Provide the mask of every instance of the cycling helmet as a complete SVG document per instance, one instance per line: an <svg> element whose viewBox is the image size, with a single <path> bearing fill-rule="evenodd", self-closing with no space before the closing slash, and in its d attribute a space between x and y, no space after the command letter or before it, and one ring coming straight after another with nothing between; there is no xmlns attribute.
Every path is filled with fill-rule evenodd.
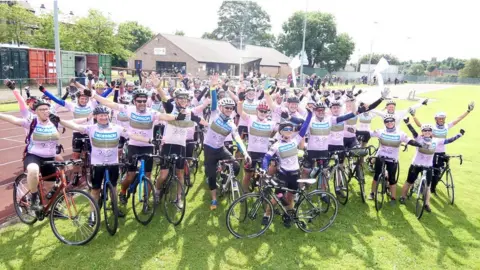
<svg viewBox="0 0 480 270"><path fill-rule="evenodd" d="M247 87L245 91L246 93L251 91L255 91L256 90L252 87Z"/></svg>
<svg viewBox="0 0 480 270"><path fill-rule="evenodd" d="M294 96L289 97L287 99L287 103L298 103L300 102L298 97Z"/></svg>
<svg viewBox="0 0 480 270"><path fill-rule="evenodd" d="M75 94L77 98L80 98L82 96L86 96L83 91L84 90L80 90L75 93Z"/></svg>
<svg viewBox="0 0 480 270"><path fill-rule="evenodd" d="M292 127L293 129L295 125L292 122L288 121L282 121L279 125L278 129L279 131L279 132L283 130L283 129L287 127Z"/></svg>
<svg viewBox="0 0 480 270"><path fill-rule="evenodd" d="M257 106L257 110L266 110L266 111L270 110L270 109L266 101L261 101Z"/></svg>
<svg viewBox="0 0 480 270"><path fill-rule="evenodd" d="M188 98L189 101L193 100L194 96L194 94L193 93L189 93Z"/></svg>
<svg viewBox="0 0 480 270"><path fill-rule="evenodd" d="M148 92L146 90L142 89L138 89L133 92L133 97L134 101L137 97L143 97L148 98Z"/></svg>
<svg viewBox="0 0 480 270"><path fill-rule="evenodd" d="M181 88L177 89L174 93L174 97L177 98L188 98L189 94L189 92L187 90Z"/></svg>
<svg viewBox="0 0 480 270"><path fill-rule="evenodd" d="M295 95L299 95L302 90L298 88L295 88L293 91Z"/></svg>
<svg viewBox="0 0 480 270"><path fill-rule="evenodd" d="M125 85L125 87L134 87L135 86L134 82L129 81L129 83L128 81Z"/></svg>
<svg viewBox="0 0 480 270"><path fill-rule="evenodd" d="M327 97L330 96L330 92L327 90L323 92L323 96Z"/></svg>
<svg viewBox="0 0 480 270"><path fill-rule="evenodd" d="M439 112L435 114L435 118L446 118L446 116L447 116L445 112Z"/></svg>
<svg viewBox="0 0 480 270"><path fill-rule="evenodd" d="M389 105L395 105L396 107L396 102L392 99L388 100L386 102L387 107Z"/></svg>
<svg viewBox="0 0 480 270"><path fill-rule="evenodd" d="M336 100L332 101L330 103L330 108L334 106L341 106L341 102Z"/></svg>
<svg viewBox="0 0 480 270"><path fill-rule="evenodd" d="M235 106L235 102L230 98L222 98L218 103L219 106Z"/></svg>
<svg viewBox="0 0 480 270"><path fill-rule="evenodd" d="M333 91L333 92L335 96L339 96L342 95L342 91L340 90L335 90L337 91Z"/></svg>
<svg viewBox="0 0 480 270"><path fill-rule="evenodd" d="M104 114L109 114L109 111L107 107L102 105L98 106L93 110L93 115Z"/></svg>
<svg viewBox="0 0 480 270"><path fill-rule="evenodd" d="M387 120L391 120L395 121L395 115L391 114L385 114L383 118L384 122L389 121Z"/></svg>
<svg viewBox="0 0 480 270"><path fill-rule="evenodd" d="M46 101L41 99L37 99L33 105L33 110L36 110L39 106L46 105L49 107L51 106L51 104L47 102Z"/></svg>
<svg viewBox="0 0 480 270"><path fill-rule="evenodd" d="M38 98L34 96L30 96L30 97L26 99L26 103L28 104L29 103L33 103L37 101L38 99Z"/></svg>
<svg viewBox="0 0 480 270"><path fill-rule="evenodd" d="M421 129L421 131L428 130L432 131L433 130L433 126L430 124L422 124Z"/></svg>
<svg viewBox="0 0 480 270"><path fill-rule="evenodd" d="M94 86L96 90L97 89L101 89L105 88L105 86L104 82L100 81L96 82Z"/></svg>
<svg viewBox="0 0 480 270"><path fill-rule="evenodd" d="M320 108L324 108L325 110L326 106L325 103L324 103L320 101L318 101L315 105L315 109Z"/></svg>
<svg viewBox="0 0 480 270"><path fill-rule="evenodd" d="M127 95L125 94L121 96L120 99L120 103L125 104L132 104L132 97L131 95Z"/></svg>

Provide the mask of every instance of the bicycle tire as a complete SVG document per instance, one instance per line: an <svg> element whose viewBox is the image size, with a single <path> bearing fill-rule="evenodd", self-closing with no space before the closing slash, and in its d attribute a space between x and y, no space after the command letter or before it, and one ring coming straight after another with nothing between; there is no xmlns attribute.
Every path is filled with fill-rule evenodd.
<svg viewBox="0 0 480 270"><path fill-rule="evenodd" d="M365 183L365 177L364 173L363 168L361 165L357 165L356 168L357 178L360 190L360 195L363 203L366 203Z"/></svg>
<svg viewBox="0 0 480 270"><path fill-rule="evenodd" d="M184 170L184 185L183 185L185 196L187 196L190 189L191 184L190 165L189 166L188 161L185 161ZM189 176L188 178L186 177L187 175Z"/></svg>
<svg viewBox="0 0 480 270"><path fill-rule="evenodd" d="M91 180L92 176L92 171L90 167L90 155L87 151L85 154L85 158L84 163L82 166L82 174L85 178L85 182L89 190L92 189L92 184Z"/></svg>
<svg viewBox="0 0 480 270"><path fill-rule="evenodd" d="M102 191L102 197L105 192L106 198L103 197L101 198L103 206L104 218L106 228L110 235L114 236L118 228L118 210L117 193L111 182L110 182L103 188L107 190ZM113 220L109 223L109 214L112 214Z"/></svg>
<svg viewBox="0 0 480 270"><path fill-rule="evenodd" d="M340 204L344 205L348 202L349 192L349 187L346 178L346 174L344 170L343 169L339 169L337 168L334 172L334 183L335 195L337 199ZM345 192L345 196L343 198L338 193L337 195L337 190L341 190ZM339 177L339 171L341 176L340 181L337 181L337 177Z"/></svg>
<svg viewBox="0 0 480 270"><path fill-rule="evenodd" d="M273 205L268 198L263 197L263 195L256 193L248 193L243 195L239 198L232 202L227 211L226 220L227 228L232 235L237 238L254 238L259 236L265 233L265 231L269 228L273 221L274 213ZM271 213L266 225L262 225L262 228L253 232L254 233L245 234L239 233L237 229L233 228L236 223L241 224L245 224L247 229L253 227L249 224L246 223L249 221L258 221L259 219L261 225L263 215L258 215L257 211L261 208L265 208L268 207L271 209ZM253 200L253 205L250 210L248 203L249 199ZM241 208L240 210L234 210L237 206ZM236 214L240 212L240 215Z"/></svg>
<svg viewBox="0 0 480 270"><path fill-rule="evenodd" d="M426 181L422 179L419 186L417 193L417 197L416 201L415 212L417 219L420 219L422 216L425 208L426 200L426 196L427 190Z"/></svg>
<svg viewBox="0 0 480 270"><path fill-rule="evenodd" d="M319 190L315 190L301 197L295 207L295 215L297 222L297 226L303 231L308 233L313 232L321 232L325 230L331 226L334 222L337 216L338 212L338 200L331 193ZM307 228L307 224L312 224L314 218L325 214L328 212L332 212L332 216L327 220L326 224L322 226L318 229L311 229ZM327 205L323 207L315 207L313 200L313 197L317 197L318 202L325 204ZM306 204L308 205L306 206L309 210L305 212L305 217L303 212L299 214L299 209ZM329 198L327 203L324 198L325 196ZM308 222L301 221L304 217Z"/></svg>
<svg viewBox="0 0 480 270"><path fill-rule="evenodd" d="M88 243L95 237L98 232L100 228L100 211L97 202L92 198L90 194L83 190L69 190L64 192L66 193L61 192L59 196L56 197L54 202L51 207L52 210L49 215L51 228L55 236L62 242L69 245L83 245ZM71 241L66 239L66 236L60 233L57 226L55 221L57 216L63 216L58 219L67 219L69 211L66 209L66 214L58 215L58 211L63 207L58 206L62 201L65 202L65 193L68 197L67 200L70 205L70 213L74 210L78 211L79 209L86 210L89 217L92 207L94 210L94 214L96 222L93 227L88 225L80 231L83 236L91 227L92 229L90 235L84 239L80 241ZM79 199L73 199L74 194L81 195L87 200L88 206L79 207ZM79 219L78 212L74 222L72 221L73 225L77 226L81 222L88 222L88 218L83 217Z"/></svg>
<svg viewBox="0 0 480 270"><path fill-rule="evenodd" d="M142 181L136 181L135 183L134 190L132 196L132 207L134 215L137 221L143 225L148 225L153 218L155 213L154 200L154 192L155 190L152 183L148 178L144 176ZM137 188L142 193L137 196ZM141 209L137 209L136 206L140 206ZM145 214L145 217L144 217L140 214ZM138 202L135 200L139 198Z"/></svg>
<svg viewBox="0 0 480 270"><path fill-rule="evenodd" d="M239 182L236 178L233 178L232 180L231 187L232 185L234 190L229 189L229 193L228 197L227 202L229 205L234 201L240 197L244 194L243 189Z"/></svg>
<svg viewBox="0 0 480 270"><path fill-rule="evenodd" d="M454 204L455 196L454 182L451 170L448 170L447 173L446 177L446 181L445 185L447 190L447 195L449 199L451 205L453 205Z"/></svg>
<svg viewBox="0 0 480 270"><path fill-rule="evenodd" d="M31 201L31 194L28 189L27 178L26 173L22 173L16 178L14 182L13 193L13 200L15 211L21 222L30 225L34 224L38 220L36 216L33 212L29 214L30 210L29 209L28 202ZM22 186L26 186L26 191L23 191ZM22 199L26 202L21 203ZM19 194L22 196L18 199ZM21 183L25 181L25 185ZM22 190L22 192L18 191ZM24 195L21 194L24 193Z"/></svg>
<svg viewBox="0 0 480 270"><path fill-rule="evenodd" d="M165 215L168 221L172 224L176 226L181 223L184 217L185 213L186 205L185 192L182 185L179 180L176 176L172 176L171 178L167 180L163 196L164 200L164 205ZM182 203L183 201L183 206L179 205L178 201L180 195Z"/></svg>
<svg viewBox="0 0 480 270"><path fill-rule="evenodd" d="M377 182L377 184L374 192L375 206L377 212L380 211L380 210L383 206L386 190L386 181L383 174L380 174L379 179ZM379 193L379 189L380 187L380 191Z"/></svg>

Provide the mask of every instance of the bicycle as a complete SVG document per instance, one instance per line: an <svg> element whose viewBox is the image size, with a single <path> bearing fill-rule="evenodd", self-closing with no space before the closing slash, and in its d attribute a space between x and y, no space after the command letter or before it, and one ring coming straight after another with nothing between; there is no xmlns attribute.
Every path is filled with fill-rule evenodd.
<svg viewBox="0 0 480 270"><path fill-rule="evenodd" d="M203 150L203 146L204 136L206 131L205 128L198 125L194 127L196 128L195 129L194 138L197 138L194 141L195 144L193 152L193 156L197 158L200 157L201 154Z"/></svg>
<svg viewBox="0 0 480 270"><path fill-rule="evenodd" d="M349 188L347 180L347 176L344 168L342 164L340 164L339 157L339 153L347 153L348 150L342 150L340 151L332 151L330 152L332 156L330 159L334 161L333 165L329 167L330 174L330 178L333 180L335 192L335 196L340 204L344 205L348 202L349 196ZM329 191L328 180L327 182L327 187Z"/></svg>
<svg viewBox="0 0 480 270"><path fill-rule="evenodd" d="M243 190L239 182L234 173L233 163L238 160L232 159L228 159L224 160L219 160L217 164L217 187L219 190L219 196L222 197L228 193L227 202L228 204L232 203L236 199L243 195Z"/></svg>
<svg viewBox="0 0 480 270"><path fill-rule="evenodd" d="M174 154L167 156L156 156L153 158L158 158L162 161L167 163L169 168L168 175L166 179L162 184L160 189L160 193L164 200L164 205L165 215L168 221L175 226L181 223L185 214L186 202L185 196L186 196L183 186L176 174L176 164L177 160L182 158ZM156 186L156 179L154 183Z"/></svg>
<svg viewBox="0 0 480 270"><path fill-rule="evenodd" d="M103 208L105 223L107 230L111 235L115 235L118 227L118 219L119 215L118 211L117 191L116 187L111 184L109 173L109 167L118 166L122 166L125 164L115 163L112 164L100 164L92 165L93 168L98 167L105 168L101 191L99 206L101 209L103 205ZM109 215L111 211L112 216Z"/></svg>
<svg viewBox="0 0 480 270"><path fill-rule="evenodd" d="M366 156L371 155L373 148L376 152L376 148L371 145L366 147L356 147L349 149L346 156L347 166L348 170L347 171L348 183L350 184L351 179L354 178L357 180L360 188L360 193L363 203L366 203L365 195L366 197L365 188L365 178L364 171L362 163L363 163L362 159Z"/></svg>
<svg viewBox="0 0 480 270"><path fill-rule="evenodd" d="M71 185L67 183L65 172L65 167L71 165L76 166L81 165L83 161L79 160L71 160L63 162L51 161L44 162L43 164L50 164L56 167L56 172L47 176L40 176L38 185L39 197L43 210L34 213L29 209L31 202L31 193L28 187L27 178L27 174L23 173L15 179L13 189L13 195L14 207L17 215L23 223L31 225L39 220L42 221L45 217L49 216L50 225L55 236L62 242L69 245L83 245L91 241L96 235L100 227L99 216L99 208L97 203L86 191L73 189ZM46 200L44 182L52 179L59 181L60 185L51 198ZM88 220L92 212L95 221L92 225ZM73 226L68 229L69 225Z"/></svg>
<svg viewBox="0 0 480 270"><path fill-rule="evenodd" d="M427 193L428 189L426 175L427 177L427 170L431 168L421 166L419 166L423 168L422 171L421 175L419 175L410 189L407 195L409 199L414 195L412 194L416 194L416 203L415 212L417 219L420 219L422 216L425 208L426 202Z"/></svg>
<svg viewBox="0 0 480 270"><path fill-rule="evenodd" d="M81 158L83 162L83 164L81 168L82 173L82 177L90 190L92 188L91 177L91 159L90 155L91 155L90 151L91 147L90 139L88 137L84 137L82 138L75 138L75 142L77 142L81 141L83 146L81 150ZM80 176L77 174L73 182L77 184L81 182Z"/></svg>
<svg viewBox="0 0 480 270"><path fill-rule="evenodd" d="M151 158L155 155L151 154L141 154L133 156L134 164L138 164L139 160L140 164L138 171L135 176L133 183L128 187L126 196L128 200L133 193L132 203L132 207L136 220L143 225L149 224L153 217L155 213L154 201L153 197L154 187L151 181L145 175L145 158ZM138 197L138 202L134 199ZM138 190L138 196L136 195ZM136 207L140 207L137 209Z"/></svg>
<svg viewBox="0 0 480 270"><path fill-rule="evenodd" d="M397 161L393 159L381 156L374 157L380 160L381 164L381 172L378 179L377 180L377 184L374 193L375 206L377 213L383 206L384 198L388 191L389 187L387 180L388 176L388 171L387 171L385 162L387 161L396 163L398 166L398 161ZM398 172L398 167L397 170Z"/></svg>
<svg viewBox="0 0 480 270"><path fill-rule="evenodd" d="M185 158L184 175L185 173L185 195L189 195L188 194L190 187L193 187L196 180L196 176L198 171L199 165L199 157L195 151L194 149L193 156L191 157ZM197 143L193 142L186 142L189 143L195 143L195 147L197 147Z"/></svg>
<svg viewBox="0 0 480 270"><path fill-rule="evenodd" d="M280 209L283 213L284 217L294 221L298 228L307 233L316 231L321 232L325 230L332 225L336 218L338 211L338 203L334 196L328 192L317 190L308 193L302 188L294 190L279 186L273 177L267 176L262 179L260 184L259 193L248 193L243 195L232 203L227 211L226 222L227 228L231 234L238 238L252 238L257 237L265 233L272 223L275 214L281 214ZM298 193L300 198L295 204L293 211L288 211L282 203L280 198L274 193L275 188L284 191ZM320 227L315 229L311 228L315 221L328 214L331 213L325 222L320 222ZM313 185L317 179L297 179L298 183ZM260 229L252 229L254 223L260 223ZM240 233L241 227L245 227L245 230L250 232ZM322 198L326 196L330 199L325 202ZM263 219L264 216L269 217L265 223ZM274 208L272 201L276 203L277 208ZM265 215L268 210L270 211L270 216ZM262 209L265 213L261 214Z"/></svg>
<svg viewBox="0 0 480 270"><path fill-rule="evenodd" d="M449 162L450 162L450 159L454 158L458 158L460 161L460 165L464 164L463 163L463 156L461 155L445 155L443 158L446 164L446 166L442 168L444 169L438 168L434 168L434 170L436 170L440 171L439 183L440 181L444 184L447 191L447 195L450 201L451 206L452 205L454 204L455 194L455 190L453 178ZM441 179L446 175L446 177L445 181Z"/></svg>

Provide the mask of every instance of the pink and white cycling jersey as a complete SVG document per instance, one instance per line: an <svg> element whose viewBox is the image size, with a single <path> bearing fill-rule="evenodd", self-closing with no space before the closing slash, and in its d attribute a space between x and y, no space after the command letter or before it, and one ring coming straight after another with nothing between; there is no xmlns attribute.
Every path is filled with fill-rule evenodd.
<svg viewBox="0 0 480 270"><path fill-rule="evenodd" d="M60 134L58 133L57 129L54 124L49 121L45 124L40 123L38 120L31 135L29 143L27 147L27 153L39 156L45 158L51 158L55 157L56 153L56 147L58 142L60 138ZM30 130L30 126L33 120L34 119L23 119L22 126L26 129Z"/></svg>
<svg viewBox="0 0 480 270"><path fill-rule="evenodd" d="M137 134L142 136L146 138L153 138L153 124L157 119L157 112L153 111L149 108L146 109L145 112L138 112L134 105L119 105L119 111L124 113L128 116L129 120L129 127L128 131L133 134ZM151 146L153 145L131 139L130 138L129 145L140 146Z"/></svg>
<svg viewBox="0 0 480 270"><path fill-rule="evenodd" d="M187 135L188 129L194 128L195 123L191 119L191 111L188 107L184 110L186 115L185 120L176 120L168 122L165 126L163 137L165 144L172 144L177 145L186 146ZM176 116L180 113L175 106L170 114Z"/></svg>
<svg viewBox="0 0 480 270"><path fill-rule="evenodd" d="M356 115L355 117L345 120L344 129L344 138L352 138L356 137L356 126L358 118Z"/></svg>
<svg viewBox="0 0 480 270"><path fill-rule="evenodd" d="M380 145L377 152L377 156L381 156L389 158L398 161L399 155L399 148L402 142L407 143L411 140L405 133L398 129L392 132L388 132L384 129L379 129L371 132L370 131L371 137L375 137L379 139Z"/></svg>
<svg viewBox="0 0 480 270"><path fill-rule="evenodd" d="M114 110L113 111L113 115L112 120L111 122L115 124L123 127L127 129L128 129L130 120L126 113Z"/></svg>
<svg viewBox="0 0 480 270"><path fill-rule="evenodd" d="M230 134L228 134L224 141L227 142L231 142L233 141L232 134L231 132ZM218 110L214 111L212 111L211 114L210 119L214 119L218 114ZM235 119L236 115L237 115L235 111L233 111L230 118ZM210 122L211 124L211 121Z"/></svg>
<svg viewBox="0 0 480 270"><path fill-rule="evenodd" d="M243 103L243 112L244 112L249 115L254 116L256 115L257 111L257 107L259 103L260 102L256 99L255 99L252 101L245 100ZM248 126L248 122L240 117L238 125L241 126Z"/></svg>
<svg viewBox="0 0 480 270"><path fill-rule="evenodd" d="M189 107L193 114L200 117L201 114L203 114L203 108L199 106L191 106ZM195 122L194 125L195 126L188 128L187 133L186 139L189 140L194 140L194 137L195 129L197 125Z"/></svg>
<svg viewBox="0 0 480 270"><path fill-rule="evenodd" d="M433 157L436 150L439 146L444 146L445 139L433 139L429 142L431 143L429 148L422 148L420 147L416 149L416 153L412 161L412 165L415 165L429 167L433 166ZM420 143L425 143L428 141L425 141L423 136L418 136L415 140Z"/></svg>
<svg viewBox="0 0 480 270"><path fill-rule="evenodd" d="M369 112L366 112L358 115L359 124L357 130L360 131L370 131L371 122L374 116L373 114Z"/></svg>
<svg viewBox="0 0 480 270"><path fill-rule="evenodd" d="M88 101L86 105L85 106L81 106L77 103L67 102L66 100L65 105L65 106L69 111L73 112L73 117L74 119L83 118L87 118L93 111L96 106L97 102ZM89 120L88 124L93 124L93 118ZM77 131L73 131L74 133L78 133Z"/></svg>
<svg viewBox="0 0 480 270"><path fill-rule="evenodd" d="M448 130L452 128L454 126L453 122L452 122L440 127L438 125L434 125L433 127L432 134L433 138L444 139L448 138L447 137ZM446 152L446 148L444 144L440 144L442 145L438 145L435 151L435 153L442 153Z"/></svg>
<svg viewBox="0 0 480 270"><path fill-rule="evenodd" d="M274 121L269 121L266 119L262 121L258 120L258 116L252 116L248 115L247 123L248 127L248 146L247 151L262 153L267 153L269 144L269 139L274 129L275 125Z"/></svg>
<svg viewBox="0 0 480 270"><path fill-rule="evenodd" d="M237 128L233 121L232 117L229 120L225 121L220 117L218 113L214 114L215 110L214 112L212 112L210 124L209 129L208 129L204 139L204 144L216 149L223 147L227 137L228 136L237 131ZM232 116L233 118L233 113Z"/></svg>
<svg viewBox="0 0 480 270"><path fill-rule="evenodd" d="M331 117L325 117L321 122L318 118L314 116L311 121L310 126L308 130L308 138L307 150L311 150L318 151L328 150L329 140L332 125L332 121Z"/></svg>
<svg viewBox="0 0 480 270"><path fill-rule="evenodd" d="M286 171L290 172L299 170L298 153L298 146L302 140L302 136L296 135L294 138L287 142L282 140L278 141L272 145L270 149L268 150L267 155L273 156L277 155L279 162L280 170Z"/></svg>
<svg viewBox="0 0 480 270"><path fill-rule="evenodd" d="M330 116L331 122L331 129L329 139L329 145L336 145L343 146L344 144L343 140L344 136L344 130L345 122L337 123L337 117L335 116Z"/></svg>
<svg viewBox="0 0 480 270"><path fill-rule="evenodd" d="M85 129L83 133L88 135L90 139L92 148L91 155L91 164L107 164L118 163L118 144L121 136L128 138L127 131L124 127L117 125L113 124L109 124L107 128L102 128L95 124L93 125L89 125L83 126Z"/></svg>

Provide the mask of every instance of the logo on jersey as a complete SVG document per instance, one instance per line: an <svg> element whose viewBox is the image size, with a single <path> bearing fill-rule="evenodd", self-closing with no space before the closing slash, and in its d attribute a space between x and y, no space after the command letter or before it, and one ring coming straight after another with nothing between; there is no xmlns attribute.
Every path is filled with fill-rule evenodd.
<svg viewBox="0 0 480 270"><path fill-rule="evenodd" d="M75 119L80 118L85 118L89 116L92 111L91 105L90 107L88 103L87 106L84 107L76 106L73 113Z"/></svg>
<svg viewBox="0 0 480 270"><path fill-rule="evenodd" d="M284 144L280 146L279 145L278 151L279 155L282 159L287 158L292 156L296 156L298 153L298 147L297 143L293 142L289 142L291 143Z"/></svg>
<svg viewBox="0 0 480 270"><path fill-rule="evenodd" d="M400 134L392 134L382 133L379 139L380 143L381 144L385 146L395 147L399 147L401 143L401 138Z"/></svg>
<svg viewBox="0 0 480 270"><path fill-rule="evenodd" d="M145 130L152 129L153 127L152 115L151 114L145 115L139 115L135 113L131 113L130 118L130 125L132 128Z"/></svg>
<svg viewBox="0 0 480 270"><path fill-rule="evenodd" d="M273 129L271 124L267 123L265 123L253 122L250 128L250 134L254 136L265 137L270 137L271 134Z"/></svg>
<svg viewBox="0 0 480 270"><path fill-rule="evenodd" d="M103 132L95 131L92 138L92 144L94 147L101 148L113 148L118 146L119 140L120 135L116 132Z"/></svg>

